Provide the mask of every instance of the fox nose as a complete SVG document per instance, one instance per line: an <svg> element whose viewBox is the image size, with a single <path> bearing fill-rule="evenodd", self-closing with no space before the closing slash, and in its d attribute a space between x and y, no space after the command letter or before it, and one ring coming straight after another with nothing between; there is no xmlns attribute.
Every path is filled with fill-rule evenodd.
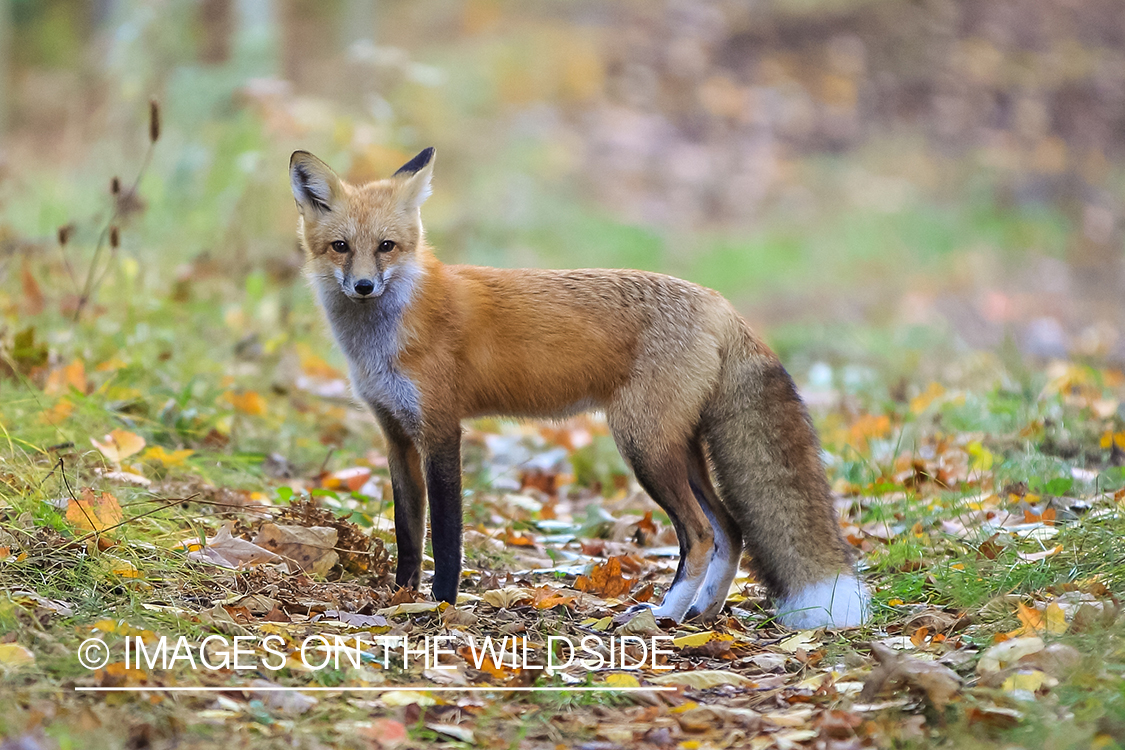
<svg viewBox="0 0 1125 750"><path fill-rule="evenodd" d="M364 279L359 279L354 284L354 289L357 294L364 295L370 295L374 290L375 286L372 280Z"/></svg>

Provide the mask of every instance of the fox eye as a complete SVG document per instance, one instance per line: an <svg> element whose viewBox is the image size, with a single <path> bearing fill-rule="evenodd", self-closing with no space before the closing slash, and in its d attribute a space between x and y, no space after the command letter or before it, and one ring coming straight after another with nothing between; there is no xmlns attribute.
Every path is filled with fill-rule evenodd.
<svg viewBox="0 0 1125 750"><path fill-rule="evenodd" d="M395 248L396 243L390 240L384 240L379 244L378 249L379 252L389 252Z"/></svg>
<svg viewBox="0 0 1125 750"><path fill-rule="evenodd" d="M347 241L338 240L331 243L331 246L333 250L339 253L346 253L350 250Z"/></svg>

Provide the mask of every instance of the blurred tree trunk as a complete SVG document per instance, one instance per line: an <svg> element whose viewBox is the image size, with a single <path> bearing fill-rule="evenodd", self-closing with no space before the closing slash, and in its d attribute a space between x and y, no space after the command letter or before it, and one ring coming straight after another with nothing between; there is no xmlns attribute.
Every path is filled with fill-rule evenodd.
<svg viewBox="0 0 1125 750"><path fill-rule="evenodd" d="M199 9L202 31L202 37L200 47L200 60L207 64L221 64L229 59L231 52L231 38L233 27L231 0L202 0Z"/></svg>

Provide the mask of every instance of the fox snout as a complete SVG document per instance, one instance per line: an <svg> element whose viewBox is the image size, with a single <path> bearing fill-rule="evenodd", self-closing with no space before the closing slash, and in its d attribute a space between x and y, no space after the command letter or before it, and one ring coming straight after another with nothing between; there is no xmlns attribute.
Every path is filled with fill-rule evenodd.
<svg viewBox="0 0 1125 750"><path fill-rule="evenodd" d="M386 288L386 281L380 274L376 273L372 276L355 278L349 277L341 280L341 286L346 296L356 301L363 302L375 299L382 295Z"/></svg>

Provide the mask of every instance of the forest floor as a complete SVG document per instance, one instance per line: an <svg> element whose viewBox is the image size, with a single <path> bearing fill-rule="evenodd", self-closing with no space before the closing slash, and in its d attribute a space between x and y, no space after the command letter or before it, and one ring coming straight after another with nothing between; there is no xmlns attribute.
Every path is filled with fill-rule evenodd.
<svg viewBox="0 0 1125 750"><path fill-rule="evenodd" d="M199 747L559 747L610 748L1119 747L1125 744L1125 629L1118 605L1125 581L1125 374L1111 367L1063 360L1042 363L963 349L942 358L933 382L912 380L918 351L884 346L881 354L834 366L793 344L786 359L812 363L795 372L821 435L843 532L858 552L874 603L870 624L850 631L789 631L778 625L758 583L741 573L718 622L677 624L628 611L636 602L659 601L676 567L675 537L665 516L638 490L597 415L555 423L474 422L465 427L466 572L456 607L428 601L429 558L421 594L395 590L391 490L377 426L348 399L345 379L304 289L253 274L233 292L202 261L184 270L166 297L133 294L127 265L118 292L73 323L74 297L44 292L33 266L22 266L20 292L6 303L20 324L8 333L0 398L0 675L3 748Z"/></svg>

